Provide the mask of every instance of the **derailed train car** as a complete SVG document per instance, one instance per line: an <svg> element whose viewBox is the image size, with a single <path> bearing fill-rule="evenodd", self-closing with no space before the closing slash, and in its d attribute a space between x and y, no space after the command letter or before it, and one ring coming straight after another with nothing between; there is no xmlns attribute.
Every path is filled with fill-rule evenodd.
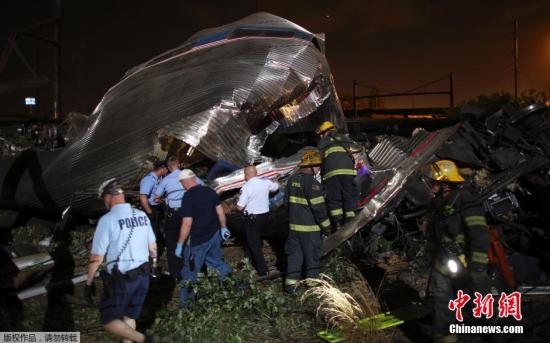
<svg viewBox="0 0 550 343"><path fill-rule="evenodd" d="M87 127L67 146L57 151L37 151L30 149L12 156L2 156L0 162L0 206L4 208L29 209L55 213L70 205L75 213L85 216L99 214L103 206L96 198L97 185L107 178L115 177L130 187L137 184L149 161L162 160L171 155L178 155L186 166L207 167L219 159L241 166L253 162L260 162L291 155L311 141L315 127L324 120L331 120L340 128L345 129L344 119L324 52L324 39L285 19L266 13L258 13L227 25L198 32L178 47L160 55L128 71L122 79L107 92L89 119Z"/></svg>
<svg viewBox="0 0 550 343"><path fill-rule="evenodd" d="M409 138L385 135L377 137L378 142L368 154L372 170L368 180L358 180L362 191L361 212L356 218L324 241L322 253L326 254L346 241L351 254L368 264L376 264L382 255L389 253L401 256L417 267L423 266L415 275L429 275L429 267L424 250L426 241L423 233L422 224L427 207L433 199L425 167L429 163L439 159L450 159L456 161L469 182L480 192L480 200L484 205L493 240L500 242L505 248L502 252L508 256L508 262L498 261L496 255L494 268L497 278L504 278L509 287L519 284L538 284L539 278L550 272L550 254L547 247L550 242L550 233L548 226L550 183L550 132L549 109L543 104L533 104L521 109L518 105L508 104L495 113L487 113L480 109L468 108L463 114L467 119L451 127L431 132L419 129ZM381 254L381 246L390 247L391 251L386 250ZM509 264L513 268L506 271L498 268L508 268Z"/></svg>

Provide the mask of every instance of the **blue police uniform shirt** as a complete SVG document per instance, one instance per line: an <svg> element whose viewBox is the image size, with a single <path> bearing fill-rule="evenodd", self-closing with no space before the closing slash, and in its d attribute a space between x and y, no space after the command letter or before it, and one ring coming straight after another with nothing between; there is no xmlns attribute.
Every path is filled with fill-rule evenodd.
<svg viewBox="0 0 550 343"><path fill-rule="evenodd" d="M154 192L156 188L160 182L160 180L157 175L153 172L151 172L143 178L140 183L140 194L145 195L148 197L148 201L149 205L153 206L160 205L154 201Z"/></svg>
<svg viewBox="0 0 550 343"><path fill-rule="evenodd" d="M153 195L161 197L166 194L166 198L165 201L168 207L175 209L181 207L181 200L184 198L185 190L182 185L178 178L181 171L180 169L176 169L165 177L162 180L156 188ZM197 183L203 185L204 183L200 178L196 177Z"/></svg>
<svg viewBox="0 0 550 343"><path fill-rule="evenodd" d="M94 235L91 254L96 255L106 255L106 263L108 271L111 272L115 261L123 246L127 240L133 226L134 228L132 235L126 248L123 252L118 263L119 270L123 273L127 271L138 267L142 264L149 261L149 245L156 242L155 236L147 216L144 212L133 208L127 203L114 205L110 211L101 217L99 221Z"/></svg>
<svg viewBox="0 0 550 343"><path fill-rule="evenodd" d="M269 212L269 193L277 191L279 187L278 183L273 182L267 178L261 177L252 177L241 189L241 194L237 206L244 208L244 211L249 214L263 214Z"/></svg>
<svg viewBox="0 0 550 343"><path fill-rule="evenodd" d="M220 205L220 200L215 191L208 187L201 185L197 185L188 190L182 202L182 206L179 212L181 218L189 217L193 219L190 235L190 246L196 246L206 242L221 229L216 210L216 206Z"/></svg>

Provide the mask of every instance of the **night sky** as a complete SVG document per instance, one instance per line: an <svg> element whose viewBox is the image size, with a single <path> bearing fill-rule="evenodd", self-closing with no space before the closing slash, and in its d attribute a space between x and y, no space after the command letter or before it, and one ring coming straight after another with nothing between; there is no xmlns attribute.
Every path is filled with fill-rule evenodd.
<svg viewBox="0 0 550 343"><path fill-rule="evenodd" d="M253 1L144 1L96 0L92 1L63 1L62 94L63 114L74 111L90 114L110 86L117 82L128 69L180 44L198 30L228 23L260 10L286 18L315 33L325 32L327 55L340 97L351 96L353 78L363 84L374 85L385 91L403 91L453 72L455 76L455 97L458 102L483 94L502 90L513 92L513 66L514 18L519 18L519 90L536 89L550 94L550 0L518 1L395 1L336 0L306 1L265 0ZM8 35L54 13L54 0L4 0L0 6L0 44L3 49ZM51 92L47 86L40 89L0 94L0 116L25 115L24 97L39 94L42 114L51 113ZM19 45L34 67L38 58L40 70L49 75L52 51L43 43L39 46L22 37ZM385 102L388 107L417 106L446 106L447 97L423 99L403 98ZM29 76L19 61L12 56L0 78L0 84ZM426 90L445 89L448 85L443 81ZM51 28L43 27L42 34L51 34Z"/></svg>

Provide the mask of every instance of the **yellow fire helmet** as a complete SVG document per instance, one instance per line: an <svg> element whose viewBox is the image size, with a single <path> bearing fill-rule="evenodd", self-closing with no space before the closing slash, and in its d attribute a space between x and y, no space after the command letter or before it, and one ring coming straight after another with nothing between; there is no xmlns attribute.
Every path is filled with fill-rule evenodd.
<svg viewBox="0 0 550 343"><path fill-rule="evenodd" d="M432 179L437 181L458 182L465 182L464 178L460 175L459 171L456 165L453 161L447 160L440 160L430 165L430 175Z"/></svg>
<svg viewBox="0 0 550 343"><path fill-rule="evenodd" d="M311 167L318 166L322 164L321 156L319 152L315 150L307 150L309 151L305 151L300 163L299 164L300 167Z"/></svg>
<svg viewBox="0 0 550 343"><path fill-rule="evenodd" d="M333 123L329 121L326 121L322 123L316 131L317 134L322 134L326 132L335 128L334 124Z"/></svg>

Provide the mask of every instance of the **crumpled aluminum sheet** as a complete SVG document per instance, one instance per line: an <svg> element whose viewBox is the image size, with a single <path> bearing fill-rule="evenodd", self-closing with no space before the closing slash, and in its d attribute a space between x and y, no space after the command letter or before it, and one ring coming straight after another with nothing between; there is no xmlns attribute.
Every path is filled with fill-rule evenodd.
<svg viewBox="0 0 550 343"><path fill-rule="evenodd" d="M316 35L285 19L266 13L257 13L231 24L198 32L180 46L128 71L123 79L108 91L90 117L87 128L59 153L43 158L40 153L32 157L40 166L36 176L21 179L12 200L1 199L0 205L23 206L35 208L66 207L70 202L76 212L96 212L102 208L98 200L95 209L90 208L91 196L101 182L114 176L126 184L133 182L144 161L155 153L154 147L160 136L170 135L194 147L210 159L222 159L235 164L244 165L252 161L267 161L269 156L262 156L261 149L271 132L283 133L312 132L323 120L331 120L340 128L345 129L346 125L324 52L324 36ZM2 167L10 169L14 161L6 161ZM36 193L36 178L40 179L39 197ZM0 170L0 180L8 172Z"/></svg>
<svg viewBox="0 0 550 343"><path fill-rule="evenodd" d="M256 166L258 176L276 180L283 178L291 174L298 166L305 151L315 149L315 147L304 147L295 154L288 157L262 163ZM219 194L221 194L230 190L241 188L246 182L244 179L244 168L235 171L223 177L216 178L210 186Z"/></svg>
<svg viewBox="0 0 550 343"><path fill-rule="evenodd" d="M363 200L362 209L356 217L351 221L347 223L340 229L323 241L322 251L322 255L325 255L354 235L362 228L384 211L385 208L390 202L403 188L409 176L425 163L441 146L449 138L458 130L460 123L454 126L431 132L426 135L413 137L408 141L415 143L410 145L409 153L406 158L398 162L398 164L393 166L394 170L393 176L373 185L373 189L376 190L375 194Z"/></svg>

